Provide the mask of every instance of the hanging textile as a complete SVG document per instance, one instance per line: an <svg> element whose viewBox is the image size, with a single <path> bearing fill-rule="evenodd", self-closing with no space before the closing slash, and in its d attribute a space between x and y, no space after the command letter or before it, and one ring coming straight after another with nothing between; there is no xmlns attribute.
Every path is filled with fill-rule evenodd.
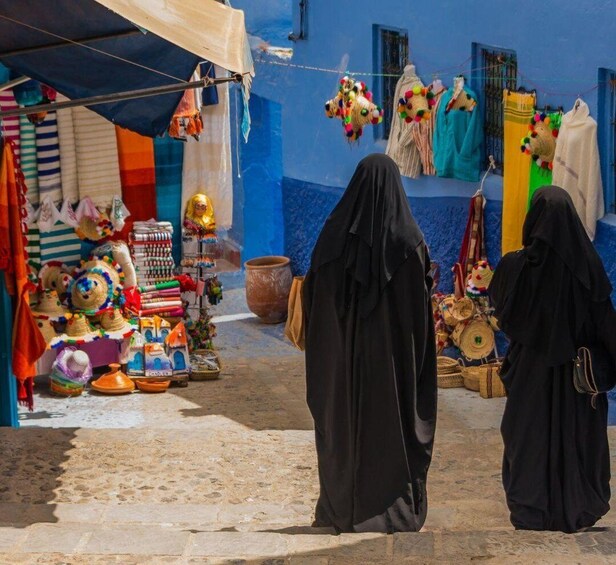
<svg viewBox="0 0 616 565"><path fill-rule="evenodd" d="M12 347L12 370L19 381L18 400L32 409L33 405L32 388L36 362L46 349L46 343L34 320L29 304L29 291L35 290L29 279L29 270L27 264L27 254L24 247L24 235L25 227L22 222L22 210L25 204L25 195L26 189L21 171L14 159L12 142L8 141L4 143L0 168L0 270L4 271L7 291L14 299L14 309Z"/></svg>
<svg viewBox="0 0 616 565"><path fill-rule="evenodd" d="M578 98L573 109L563 116L553 166L553 184L563 188L568 192L591 240L595 239L596 221L604 215L604 206L603 193L597 137L597 123L590 115L590 111L588 105Z"/></svg>
<svg viewBox="0 0 616 565"><path fill-rule="evenodd" d="M31 204L36 205L39 203L39 192L36 143L36 126L24 115L19 117L20 126L21 166L27 189L27 197Z"/></svg>
<svg viewBox="0 0 616 565"><path fill-rule="evenodd" d="M57 110L57 120L60 155L62 190L63 199L67 199L73 204L79 201L79 192L77 170L77 164L75 142L75 136L73 124L73 111L70 107L65 109ZM58 93L56 101L60 102L69 100L64 96Z"/></svg>
<svg viewBox="0 0 616 565"><path fill-rule="evenodd" d="M470 201L469 214L458 261L453 267L454 279L454 292L457 298L461 298L466 295L466 288L468 276L471 272L474 265L479 262L487 259L485 243L484 220L484 216L485 198L480 190Z"/></svg>
<svg viewBox="0 0 616 565"><path fill-rule="evenodd" d="M159 221L171 222L173 228L173 258L178 265L181 257L181 239L182 197L182 169L184 149L185 144L166 136L161 138L155 138L154 143L156 186L156 195L157 217Z"/></svg>
<svg viewBox="0 0 616 565"><path fill-rule="evenodd" d="M435 175L436 171L433 161L433 140L436 121L436 117L442 95L445 90L441 83L431 85L432 91L434 95L435 104L431 110L432 116L430 120L423 120L412 127L413 138L418 149L424 175Z"/></svg>
<svg viewBox="0 0 616 565"><path fill-rule="evenodd" d="M46 196L41 203L38 216L38 225L40 234L41 264L43 265L49 261L59 261L69 266L75 266L79 265L81 258L81 241L77 235L74 228L63 222L60 213L53 202L50 196Z"/></svg>
<svg viewBox="0 0 616 565"><path fill-rule="evenodd" d="M2 137L13 142L13 151L15 163L20 165L20 123L19 116L12 116L3 118L1 125ZM6 111L18 109L18 105L15 99L12 89L8 89L0 92L0 111Z"/></svg>
<svg viewBox="0 0 616 565"><path fill-rule="evenodd" d="M534 93L523 93L504 90L503 95L504 119L504 140L502 234L502 254L522 248L522 228L527 210L530 173L530 165L528 157L520 151L520 140L526 136L530 121L534 114L535 98Z"/></svg>
<svg viewBox="0 0 616 565"><path fill-rule="evenodd" d="M229 91L227 83L218 85L219 104L202 107L204 128L199 141L192 139L185 143L184 152L182 184L182 205L181 216L184 217L184 208L190 197L199 192L205 193L211 200L215 211L218 228L228 229L232 226L233 206L233 180L232 176ZM217 67L216 71L219 77L226 72Z"/></svg>
<svg viewBox="0 0 616 565"><path fill-rule="evenodd" d="M105 209L111 205L113 195L122 196L117 142L115 128L113 124L92 111L82 107L75 107L73 111L73 124L74 128L79 188L79 199L89 196L97 207Z"/></svg>
<svg viewBox="0 0 616 565"><path fill-rule="evenodd" d="M423 87L423 84L417 76L413 65L408 65L404 73L400 78L397 83L393 100L394 104L393 113L387 146L385 153L395 161L399 168L401 175L416 179L421 173L421 161L420 154L413 135L413 131L417 125L416 123L407 124L399 117L397 110L397 104L399 99L403 96L405 92L411 90L416 86Z"/></svg>
<svg viewBox="0 0 616 565"><path fill-rule="evenodd" d="M476 94L461 83L459 78L458 83L442 95L436 115L436 120L433 142L433 160L438 176L474 182L479 181L481 162L481 147L483 140L483 126L481 114L476 107Z"/></svg>
<svg viewBox="0 0 616 565"><path fill-rule="evenodd" d="M49 111L41 123L35 126L37 163L39 192L40 200L49 195L55 204L62 201L62 189L59 146L56 113L55 111Z"/></svg>
<svg viewBox="0 0 616 565"><path fill-rule="evenodd" d="M116 127L116 132L122 188L122 201L130 213L120 235L129 233L134 221L143 221L157 218L156 195L156 181L154 155L154 143L152 138L145 137L126 129Z"/></svg>

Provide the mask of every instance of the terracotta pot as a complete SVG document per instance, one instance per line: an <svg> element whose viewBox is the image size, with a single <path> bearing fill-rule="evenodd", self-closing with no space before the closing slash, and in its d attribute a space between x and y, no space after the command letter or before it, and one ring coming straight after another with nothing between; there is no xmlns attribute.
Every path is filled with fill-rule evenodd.
<svg viewBox="0 0 616 565"><path fill-rule="evenodd" d="M106 394L123 394L131 392L135 389L135 386L131 379L124 374L120 369L120 364L116 363L109 364L110 371L91 383L92 388L98 392Z"/></svg>
<svg viewBox="0 0 616 565"><path fill-rule="evenodd" d="M282 256L266 256L252 259L245 262L246 274L246 298L249 309L265 323L272 324L280 323L286 321L288 310L288 300L293 278L290 266L290 259Z"/></svg>

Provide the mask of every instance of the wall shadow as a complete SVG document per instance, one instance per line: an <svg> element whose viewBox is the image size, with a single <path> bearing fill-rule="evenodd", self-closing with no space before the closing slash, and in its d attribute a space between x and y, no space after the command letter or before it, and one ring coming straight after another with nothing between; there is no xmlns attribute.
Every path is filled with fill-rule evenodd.
<svg viewBox="0 0 616 565"><path fill-rule="evenodd" d="M47 428L28 427L20 429L0 428L0 517L0 525L21 528L37 523L46 522L56 523L58 519L55 515L56 489L62 486L63 464L70 458L69 453L74 448L72 443L76 436L76 428ZM28 419L45 418L44 414L30 414Z"/></svg>

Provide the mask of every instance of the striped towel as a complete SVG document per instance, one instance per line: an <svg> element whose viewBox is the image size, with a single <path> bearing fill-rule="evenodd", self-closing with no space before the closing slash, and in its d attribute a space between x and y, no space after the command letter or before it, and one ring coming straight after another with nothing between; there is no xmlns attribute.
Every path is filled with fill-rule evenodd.
<svg viewBox="0 0 616 565"><path fill-rule="evenodd" d="M59 140L63 199L67 199L73 204L79 200L79 191L77 169L77 163L75 143L75 136L73 124L73 117L72 108L57 110L58 135ZM69 99L58 93L57 102L66 101Z"/></svg>
<svg viewBox="0 0 616 565"><path fill-rule="evenodd" d="M180 260L181 250L181 240L182 176L184 144L167 136L160 138L154 138L156 182L156 191L158 220L170 222L173 226L173 257L177 264Z"/></svg>
<svg viewBox="0 0 616 565"><path fill-rule="evenodd" d="M59 261L69 266L76 266L80 264L81 256L81 241L76 234L74 229L61 222L56 222L49 232L40 234L41 264L45 263L52 260Z"/></svg>
<svg viewBox="0 0 616 565"><path fill-rule="evenodd" d="M2 136L6 139L11 139L14 143L14 156L16 164L20 164L20 121L18 116L4 118L2 121ZM18 104L16 103L12 89L8 89L0 92L0 111L6 111L18 108Z"/></svg>
<svg viewBox="0 0 616 565"><path fill-rule="evenodd" d="M35 126L36 134L36 144L39 194L41 199L49 195L56 204L62 201L62 191L60 161L60 152L58 138L58 132L56 115L56 111L49 111L41 124Z"/></svg>
<svg viewBox="0 0 616 565"><path fill-rule="evenodd" d="M73 109L73 124L74 128L80 200L88 195L97 207L107 208L111 205L113 195L122 196L117 142L115 128L113 124L87 108L79 107Z"/></svg>
<svg viewBox="0 0 616 565"><path fill-rule="evenodd" d="M29 258L28 263L37 274L41 267L41 255L40 234L37 222L35 222L28 226L27 239L28 243L26 249Z"/></svg>
<svg viewBox="0 0 616 565"><path fill-rule="evenodd" d="M23 115L20 118L21 157L21 166L27 188L27 195L31 204L36 205L39 203L39 195L37 157L36 140L36 126L28 120L27 116Z"/></svg>

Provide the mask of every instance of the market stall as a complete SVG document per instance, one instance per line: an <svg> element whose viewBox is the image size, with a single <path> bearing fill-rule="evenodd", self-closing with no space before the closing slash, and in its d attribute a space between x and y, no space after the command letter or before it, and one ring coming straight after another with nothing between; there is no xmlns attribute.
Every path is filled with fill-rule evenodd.
<svg viewBox="0 0 616 565"><path fill-rule="evenodd" d="M216 241L215 204L230 210L215 182L191 186L192 194L210 195L206 205L183 216L183 202L168 208L168 188L179 185L181 198L183 152L174 149L209 132L201 116L227 96L226 84L239 81L247 101L253 70L241 12L212 0L205 2L165 2L155 11L151 2L83 2L78 5L62 0L50 11L38 0L18 4L0 1L0 60L7 68L0 98L3 138L2 178L11 188L2 221L13 234L2 267L7 276L0 291L3 313L11 311L9 293L20 309L4 318L15 346L3 341L2 425L17 425L15 396L32 407L32 376L51 371L52 388L57 394L75 395L82 377L94 367L117 362L132 369L127 378L145 377L186 383L192 362L220 367L218 356L200 350L189 357L188 348L193 339L211 346L213 327L208 323L207 304L221 300L220 282L205 273L207 245ZM181 273L181 247L176 242L194 240L202 260L197 271ZM15 264L21 256L25 263L16 288ZM173 9L177 15L173 22L167 18ZM29 322L29 331L16 317ZM202 226L204 216L211 222Z"/></svg>

